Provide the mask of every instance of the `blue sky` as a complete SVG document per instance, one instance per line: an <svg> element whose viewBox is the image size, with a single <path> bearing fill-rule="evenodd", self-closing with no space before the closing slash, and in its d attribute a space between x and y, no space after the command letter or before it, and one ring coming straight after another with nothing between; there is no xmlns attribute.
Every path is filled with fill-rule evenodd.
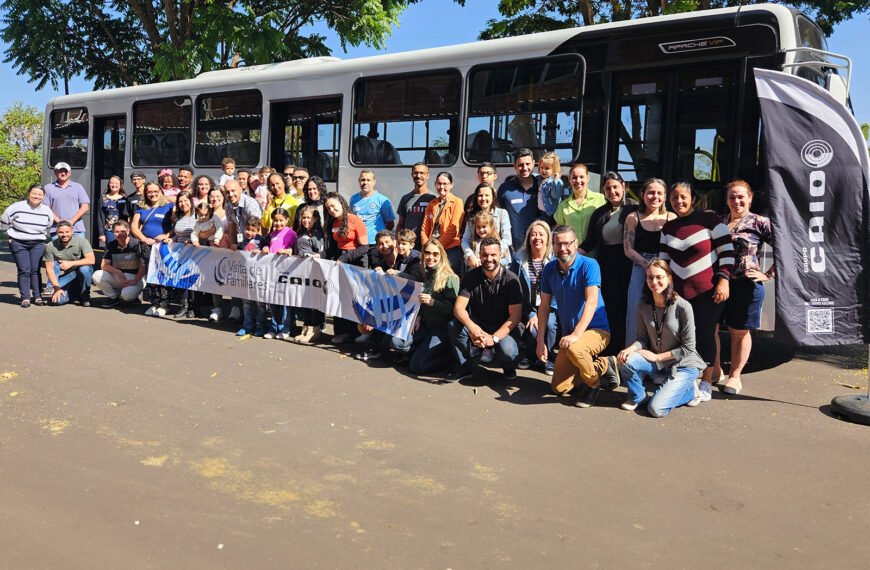
<svg viewBox="0 0 870 570"><path fill-rule="evenodd" d="M413 5L403 14L400 25L389 40L385 52L405 51L475 41L486 20L498 16L497 10L498 0L467 0L465 8L443 0L424 0L418 4ZM858 122L870 124L870 51L866 47L867 36L870 32L870 17L865 15L837 26L829 41L829 50L847 55L853 59L852 102ZM22 76L17 76L10 64L0 63L0 110L4 110L17 100L43 108L49 99L59 94L48 89L39 91ZM338 41L329 42L336 56L344 58L360 57L380 53L368 47L352 48L346 53L341 52ZM92 85L80 79L73 79L69 90L74 93L92 90Z"/></svg>

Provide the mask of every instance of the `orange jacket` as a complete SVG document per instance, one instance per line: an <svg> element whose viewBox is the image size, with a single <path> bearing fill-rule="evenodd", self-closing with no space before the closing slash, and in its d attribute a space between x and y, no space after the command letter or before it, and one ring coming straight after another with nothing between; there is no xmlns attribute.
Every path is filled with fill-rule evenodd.
<svg viewBox="0 0 870 570"><path fill-rule="evenodd" d="M462 199L450 193L446 199L446 203L442 209L437 220L435 220L435 214L441 204L441 200L434 200L429 203L426 209L421 230L421 244L427 243L432 236L436 221L440 230L439 241L446 250L460 246L461 231L460 226L464 211L464 204Z"/></svg>

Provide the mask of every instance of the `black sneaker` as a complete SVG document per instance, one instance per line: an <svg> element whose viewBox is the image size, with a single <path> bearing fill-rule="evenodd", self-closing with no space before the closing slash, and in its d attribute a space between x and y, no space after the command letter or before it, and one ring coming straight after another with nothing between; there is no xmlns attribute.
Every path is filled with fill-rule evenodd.
<svg viewBox="0 0 870 570"><path fill-rule="evenodd" d="M515 380L517 377L517 373L516 368L512 367L506 367L503 372L503 376L505 380Z"/></svg>
<svg viewBox="0 0 870 570"><path fill-rule="evenodd" d="M86 308L91 307L91 304L89 300L85 299L83 300L81 300L80 303L81 306Z"/></svg>
<svg viewBox="0 0 870 570"><path fill-rule="evenodd" d="M192 308L191 308L187 310L187 318L192 319L196 318L196 310Z"/></svg>
<svg viewBox="0 0 870 570"><path fill-rule="evenodd" d="M472 378L473 376L473 371L471 367L467 366L463 366L453 371L447 375L444 379L444 381L450 383Z"/></svg>
<svg viewBox="0 0 870 570"><path fill-rule="evenodd" d="M524 357L522 358L521 358L517 365L517 368L524 370L530 369L531 365L531 364L528 358Z"/></svg>
<svg viewBox="0 0 870 570"><path fill-rule="evenodd" d="M377 360L381 357L381 352L377 349L373 348L369 348L357 354L354 357L354 358L361 361L366 362Z"/></svg>
<svg viewBox="0 0 870 570"><path fill-rule="evenodd" d="M608 369L600 376L601 387L609 391L613 391L621 385L621 380L617 360L615 356L608 356L606 360L608 364Z"/></svg>
<svg viewBox="0 0 870 570"><path fill-rule="evenodd" d="M574 403L575 406L581 408L588 408L593 406L601 390L601 387L591 388L584 386L582 393L577 398Z"/></svg>
<svg viewBox="0 0 870 570"><path fill-rule="evenodd" d="M119 306L121 301L120 302L120 298L109 298L107 302L103 305L103 308L114 308Z"/></svg>

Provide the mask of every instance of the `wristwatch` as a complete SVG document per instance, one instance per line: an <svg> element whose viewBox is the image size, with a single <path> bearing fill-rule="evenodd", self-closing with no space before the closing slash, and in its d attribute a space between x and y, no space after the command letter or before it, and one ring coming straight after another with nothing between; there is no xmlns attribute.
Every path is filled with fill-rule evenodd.
<svg viewBox="0 0 870 570"><path fill-rule="evenodd" d="M495 335L492 335L493 344L498 344L500 341L499 337Z"/></svg>

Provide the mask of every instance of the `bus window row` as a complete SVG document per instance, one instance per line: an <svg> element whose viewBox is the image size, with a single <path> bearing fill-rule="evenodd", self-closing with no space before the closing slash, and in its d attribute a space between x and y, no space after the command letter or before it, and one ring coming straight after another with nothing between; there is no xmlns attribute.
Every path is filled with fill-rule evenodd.
<svg viewBox="0 0 870 570"><path fill-rule="evenodd" d="M578 146L584 68L581 57L560 56L523 61L480 65L470 69L467 80L466 141L460 142L460 122L463 90L461 73L454 69L362 78L354 83L350 150L351 162L356 165L408 165L421 162L433 165L454 165L462 151L467 163L511 163L517 148L531 148L537 156L553 149L566 164L575 158ZM260 91L252 90L198 96L180 96L133 103L131 165L138 167L195 165L220 166L222 158L233 157L239 166L258 166L262 134L263 100ZM320 172L325 180L336 179L340 140L341 96L329 98L271 103L271 148L273 157ZM52 111L49 162L67 161L74 169L86 167L88 144L88 111L84 107Z"/></svg>

